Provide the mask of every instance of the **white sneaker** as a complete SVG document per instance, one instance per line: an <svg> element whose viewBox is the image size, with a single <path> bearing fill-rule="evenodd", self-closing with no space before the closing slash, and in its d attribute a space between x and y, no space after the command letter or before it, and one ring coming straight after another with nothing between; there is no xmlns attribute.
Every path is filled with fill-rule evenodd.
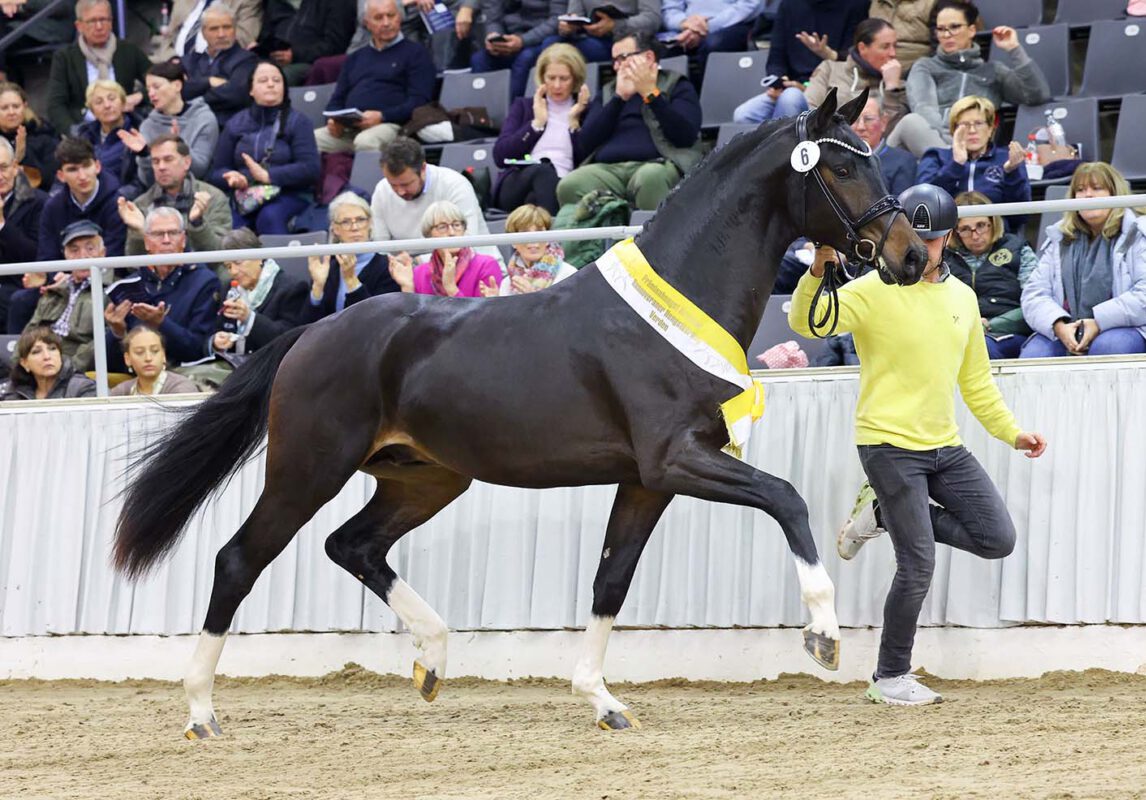
<svg viewBox="0 0 1146 800"><path fill-rule="evenodd" d="M842 559L851 560L867 541L876 538L886 531L877 525L876 512L876 495L869 483L865 481L858 495L850 517L841 528L837 537L837 552Z"/></svg>
<svg viewBox="0 0 1146 800"><path fill-rule="evenodd" d="M892 705L911 706L940 703L943 699L941 695L920 683L917 675L909 673L901 676L879 679L871 682L865 696L872 702Z"/></svg>

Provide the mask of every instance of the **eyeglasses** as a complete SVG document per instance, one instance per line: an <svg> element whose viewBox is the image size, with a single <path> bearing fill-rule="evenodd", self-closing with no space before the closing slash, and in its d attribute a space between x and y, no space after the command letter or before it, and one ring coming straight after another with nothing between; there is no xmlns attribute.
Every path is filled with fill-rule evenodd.
<svg viewBox="0 0 1146 800"><path fill-rule="evenodd" d="M935 31L938 37L942 38L951 37L953 36L964 28L969 26L965 24L956 24L958 25L946 26L936 26Z"/></svg>
<svg viewBox="0 0 1146 800"><path fill-rule="evenodd" d="M463 220L457 220L455 221L438 223L432 226L431 231L437 233L446 233L452 230L462 232L466 231L466 222Z"/></svg>
<svg viewBox="0 0 1146 800"><path fill-rule="evenodd" d="M962 237L974 235L977 236L985 234L991 228L991 223L987 221L981 221L972 225L961 225L956 228L957 233Z"/></svg>
<svg viewBox="0 0 1146 800"><path fill-rule="evenodd" d="M988 127L988 123L984 121L965 121L957 123L956 127L974 131L983 129Z"/></svg>
<svg viewBox="0 0 1146 800"><path fill-rule="evenodd" d="M862 122L864 126L869 126L874 125L880 121L880 115L863 115L859 118L859 122Z"/></svg>
<svg viewBox="0 0 1146 800"><path fill-rule="evenodd" d="M160 240L173 240L183 235L184 232L180 230L163 230L161 231L148 231L145 235L150 238Z"/></svg>
<svg viewBox="0 0 1146 800"><path fill-rule="evenodd" d="M622 53L612 57L612 63L615 67L623 64L630 59L647 51L645 50L637 50L626 53Z"/></svg>
<svg viewBox="0 0 1146 800"><path fill-rule="evenodd" d="M95 18L90 18L82 21L83 24L94 26L99 25L111 25L113 20L109 17L97 17Z"/></svg>
<svg viewBox="0 0 1146 800"><path fill-rule="evenodd" d="M352 228L365 227L369 225L370 221L369 217L359 216L361 217L354 217L337 220L333 223L336 226L343 228Z"/></svg>

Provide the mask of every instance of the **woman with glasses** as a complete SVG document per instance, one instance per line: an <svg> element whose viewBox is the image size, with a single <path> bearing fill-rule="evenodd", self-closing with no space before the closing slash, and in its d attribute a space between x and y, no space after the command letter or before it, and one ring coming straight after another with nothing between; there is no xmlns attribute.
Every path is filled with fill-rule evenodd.
<svg viewBox="0 0 1146 800"><path fill-rule="evenodd" d="M1023 343L1030 330L1024 319L1020 305L1023 287L1039 262L1033 250L1018 234L1005 232L1002 220L999 216L970 216L959 219L947 253L947 260L951 273L973 289L977 296L988 354L991 359L1017 358ZM993 202L981 192L965 192L955 198L956 204L962 206L986 205Z"/></svg>
<svg viewBox="0 0 1146 800"><path fill-rule="evenodd" d="M961 0L940 0L935 6L933 28L938 44L935 55L917 60L907 79L907 100L912 112L903 118L889 137L889 145L904 147L920 158L929 148L946 146L952 143L951 128L948 121L950 109L962 97L973 94L986 98L997 108L1004 102L1019 105L1039 105L1050 100L1050 91L1045 76L1021 46L1016 31L1008 26L996 26L992 31L993 44L996 51L990 62L984 61L974 38L982 26L978 8L972 3Z"/></svg>
<svg viewBox="0 0 1146 800"><path fill-rule="evenodd" d="M977 96L967 96L955 102L951 107L949 128L951 147L935 147L926 151L918 164L915 183L930 183L940 186L953 196L962 192L980 192L995 203L1029 201L1032 195L1025 165L1025 150L1016 140L1006 147L993 143L997 122L995 106L989 99ZM1020 232L1025 222L1025 216L1008 216L1005 225L1010 232Z"/></svg>
<svg viewBox="0 0 1146 800"><path fill-rule="evenodd" d="M391 278L388 258L385 254L369 252L357 255L312 256L308 258L308 269L311 280L310 292L303 306L302 322L312 322L340 311L346 307L371 297L400 290L398 284ZM329 206L331 243L360 243L372 241L371 208L362 198L351 192L345 192L334 199Z"/></svg>
<svg viewBox="0 0 1146 800"><path fill-rule="evenodd" d="M497 294L503 277L501 267L494 258L476 252L470 247L451 246L435 249L427 262L414 266L408 258L394 258L391 262L391 274L403 292L456 297L483 297L482 286L489 294ZM422 220L422 235L429 238L454 237L464 236L467 228L465 217L456 204L447 200L433 202L426 210Z"/></svg>

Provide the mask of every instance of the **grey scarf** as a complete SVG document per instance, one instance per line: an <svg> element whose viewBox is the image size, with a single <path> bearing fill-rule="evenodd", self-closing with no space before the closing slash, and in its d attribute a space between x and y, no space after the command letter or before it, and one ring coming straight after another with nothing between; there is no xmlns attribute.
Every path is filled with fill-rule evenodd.
<svg viewBox="0 0 1146 800"><path fill-rule="evenodd" d="M1112 298L1113 270L1112 252L1115 241L1100 235L1092 238L1082 233L1072 241L1062 243L1062 277L1067 308L1075 320L1093 318L1093 307Z"/></svg>
<svg viewBox="0 0 1146 800"><path fill-rule="evenodd" d="M104 80L109 79L113 59L117 45L116 35L111 34L107 43L103 47L94 48L88 44L82 35L77 38L78 45L86 60L96 67L99 79Z"/></svg>

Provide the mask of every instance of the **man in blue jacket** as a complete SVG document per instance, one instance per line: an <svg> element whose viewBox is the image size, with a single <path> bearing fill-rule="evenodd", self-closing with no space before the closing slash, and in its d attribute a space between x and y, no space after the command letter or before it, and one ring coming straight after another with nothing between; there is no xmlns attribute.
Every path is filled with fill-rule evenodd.
<svg viewBox="0 0 1146 800"><path fill-rule="evenodd" d="M891 194L897 196L915 183L917 164L915 157L901 148L889 146L884 139L886 120L883 109L875 96L870 96L861 114L851 126L854 132L865 141L876 155L881 173Z"/></svg>
<svg viewBox="0 0 1146 800"><path fill-rule="evenodd" d="M191 51L181 60L188 77L183 86L182 95L185 102L201 96L215 114L222 129L233 115L250 104L250 80L258 59L253 52L240 46L237 41L234 14L225 4L212 4L202 12L201 32L207 44L206 52Z"/></svg>
<svg viewBox="0 0 1146 800"><path fill-rule="evenodd" d="M82 139L67 137L55 149L55 157L59 166L55 177L67 187L48 198L41 211L37 255L39 261L64 259L60 241L60 232L70 224L82 219L91 220L102 228L108 257L124 255L126 229L119 215L117 205L118 183L113 176L101 174L101 166L90 143Z"/></svg>

